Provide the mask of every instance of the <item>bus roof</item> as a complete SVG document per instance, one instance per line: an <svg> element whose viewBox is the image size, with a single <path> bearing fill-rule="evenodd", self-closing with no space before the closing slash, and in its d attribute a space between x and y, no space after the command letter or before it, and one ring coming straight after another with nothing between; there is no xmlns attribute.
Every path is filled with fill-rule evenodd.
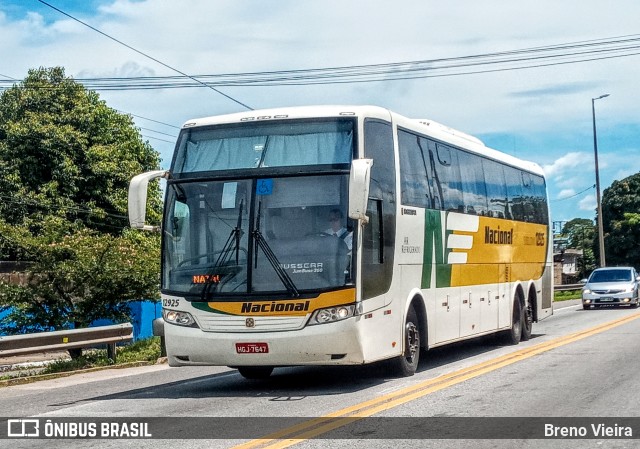
<svg viewBox="0 0 640 449"><path fill-rule="evenodd" d="M187 120L183 125L183 128L188 128L213 125L285 119L301 119L319 117L371 117L393 122L398 126L466 150L542 176L544 175L542 168L534 162L523 160L503 152L485 146L481 140L473 136L429 119L412 119L378 106L362 105L323 105L319 106L307 106L276 108L246 111L242 112Z"/></svg>

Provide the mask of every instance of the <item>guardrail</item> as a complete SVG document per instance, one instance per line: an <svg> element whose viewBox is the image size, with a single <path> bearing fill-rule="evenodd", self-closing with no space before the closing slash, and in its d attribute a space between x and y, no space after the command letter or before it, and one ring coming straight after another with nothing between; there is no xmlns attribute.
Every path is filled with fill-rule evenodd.
<svg viewBox="0 0 640 449"><path fill-rule="evenodd" d="M564 291L577 290L581 290L584 286L586 284L582 284L578 283L579 284L570 284L558 285L554 285L554 291Z"/></svg>
<svg viewBox="0 0 640 449"><path fill-rule="evenodd" d="M39 352L85 348L106 344L108 357L115 362L116 358L116 343L133 340L133 327L131 323L77 329L6 336L0 336L0 358L11 356L31 354Z"/></svg>

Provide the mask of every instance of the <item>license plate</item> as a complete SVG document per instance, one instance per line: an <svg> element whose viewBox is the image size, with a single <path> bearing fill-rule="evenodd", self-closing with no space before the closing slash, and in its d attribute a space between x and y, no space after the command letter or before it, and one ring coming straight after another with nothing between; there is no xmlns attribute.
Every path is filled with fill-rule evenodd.
<svg viewBox="0 0 640 449"><path fill-rule="evenodd" d="M602 298L601 297L600 302L613 302L614 300L614 298Z"/></svg>
<svg viewBox="0 0 640 449"><path fill-rule="evenodd" d="M263 342L256 343L236 343L236 352L240 354L265 354L269 352L268 344Z"/></svg>

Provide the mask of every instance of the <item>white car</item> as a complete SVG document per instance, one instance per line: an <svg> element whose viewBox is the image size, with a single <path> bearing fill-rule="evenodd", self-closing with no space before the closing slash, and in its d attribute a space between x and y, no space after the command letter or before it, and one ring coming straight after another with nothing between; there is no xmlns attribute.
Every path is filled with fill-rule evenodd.
<svg viewBox="0 0 640 449"><path fill-rule="evenodd" d="M640 278L634 267L608 267L596 269L592 272L582 290L582 303L585 310L602 306L625 306L636 307L640 304L639 287Z"/></svg>

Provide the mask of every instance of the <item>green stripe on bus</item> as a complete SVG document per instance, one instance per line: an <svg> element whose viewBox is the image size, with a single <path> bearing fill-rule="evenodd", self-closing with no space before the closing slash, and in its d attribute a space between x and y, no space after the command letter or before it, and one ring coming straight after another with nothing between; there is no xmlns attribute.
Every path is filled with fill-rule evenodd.
<svg viewBox="0 0 640 449"><path fill-rule="evenodd" d="M446 263L449 251L445 248L443 236L443 230L442 215L440 211L432 210L425 210L425 225L424 254L422 277L421 288L426 289L431 288L432 271L434 266L436 267L436 288L449 287L451 283L451 265ZM447 231L447 236L451 232Z"/></svg>

